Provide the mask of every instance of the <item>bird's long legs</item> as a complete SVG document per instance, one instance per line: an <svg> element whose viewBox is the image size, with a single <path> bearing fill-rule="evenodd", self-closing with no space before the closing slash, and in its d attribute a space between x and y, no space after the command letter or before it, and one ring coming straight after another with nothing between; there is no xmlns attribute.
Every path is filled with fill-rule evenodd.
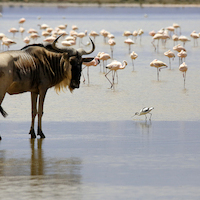
<svg viewBox="0 0 200 200"><path fill-rule="evenodd" d="M105 74L105 76L110 83L111 85L110 90L113 86L113 83L111 82L107 76L112 70L109 71L109 72Z"/></svg>

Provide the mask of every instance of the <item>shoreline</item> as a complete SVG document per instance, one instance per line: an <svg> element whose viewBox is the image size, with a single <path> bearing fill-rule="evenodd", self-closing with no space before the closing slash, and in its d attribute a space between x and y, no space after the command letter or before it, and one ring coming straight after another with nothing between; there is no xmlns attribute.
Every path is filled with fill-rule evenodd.
<svg viewBox="0 0 200 200"><path fill-rule="evenodd" d="M141 7L142 8L162 7L162 8L166 7L167 8L184 8L188 7L192 8L196 7L200 7L200 4L133 4L127 3L122 4L118 3L115 4L111 3L106 4L102 3L103 4L91 3L51 3L47 2L41 3L35 2L37 3L27 2L29 3L21 2L0 2L0 6L7 7L19 6L20 7L56 7L60 8L77 7L109 7L113 8L118 7L123 7L127 8L128 7L137 8Z"/></svg>

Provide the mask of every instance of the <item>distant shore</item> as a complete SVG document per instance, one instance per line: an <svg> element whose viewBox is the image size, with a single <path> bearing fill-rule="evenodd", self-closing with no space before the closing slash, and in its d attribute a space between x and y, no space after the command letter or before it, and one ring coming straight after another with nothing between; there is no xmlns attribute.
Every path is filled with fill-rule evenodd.
<svg viewBox="0 0 200 200"><path fill-rule="evenodd" d="M52 3L46 2L42 3L36 2L27 2L29 3L23 2L0 2L0 6L9 7L15 6L26 7L58 7L62 8L73 7L184 7L182 8L189 7L200 7L200 4L135 4L125 3L121 4L119 3L113 4L115 3L109 4L111 3L106 4L102 3L103 4L91 3Z"/></svg>

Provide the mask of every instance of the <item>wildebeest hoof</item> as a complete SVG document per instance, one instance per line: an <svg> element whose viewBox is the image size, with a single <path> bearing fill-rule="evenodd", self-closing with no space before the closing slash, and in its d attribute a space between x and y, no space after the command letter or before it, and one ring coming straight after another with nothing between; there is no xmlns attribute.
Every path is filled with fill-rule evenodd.
<svg viewBox="0 0 200 200"><path fill-rule="evenodd" d="M29 133L30 135L31 133L31 139L37 138L36 137L36 135L34 129L31 129Z"/></svg>
<svg viewBox="0 0 200 200"><path fill-rule="evenodd" d="M38 134L41 138L45 138L45 136L42 131L43 130L38 129L38 131L37 136Z"/></svg>

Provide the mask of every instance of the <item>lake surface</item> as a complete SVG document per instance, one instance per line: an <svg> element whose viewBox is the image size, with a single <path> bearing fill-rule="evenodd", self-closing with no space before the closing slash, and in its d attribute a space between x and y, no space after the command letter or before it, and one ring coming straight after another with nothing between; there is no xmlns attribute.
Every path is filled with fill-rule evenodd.
<svg viewBox="0 0 200 200"><path fill-rule="evenodd" d="M0 20L0 31L10 38L14 37L7 31L12 27L19 28L18 21L21 17L25 17L26 21L23 26L27 30L32 27L40 32L38 24L45 23L54 28L61 24L68 24L66 31L70 32L72 25L76 25L80 28L77 32L92 31L100 32L103 28L115 35L114 59L120 61L127 60L128 65L125 69L118 72L119 78L114 90L108 89L110 85L105 76L100 70L100 66L90 68L90 84L84 83L72 94L68 91L57 95L53 88L48 91L45 101L43 121L43 130L47 138L43 140L29 140L30 136L28 135L31 119L31 105L29 93L5 97L2 106L9 114L6 119L1 118L0 122L2 141L0 141L0 187L2 199L91 199L114 199L199 199L200 194L199 190L200 182L199 172L200 160L199 130L200 126L199 102L200 96L199 88L200 82L199 54L200 46L194 46L190 33L194 30L199 31L200 8L134 8L74 7L61 8L47 7L3 7L1 12L3 16ZM187 54L186 63L188 67L185 89L182 74L179 70L179 60L177 55L172 63L171 69L163 69L160 73L160 81L157 81L156 70L149 65L152 60L158 59L168 64L168 58L162 54L169 49L173 50L174 43L170 38L165 47L160 44L159 52L155 52L151 43L152 39L148 33L152 30L157 31L174 23L178 23L181 27L181 33L192 40L186 44ZM140 29L144 30L141 40L137 38L131 47L131 51L135 51L139 56L134 62L134 72L125 39L122 35L125 30L133 31ZM95 41L96 49L91 56L95 56L99 52L111 53L109 45L104 43L103 36L98 36ZM135 112L146 106L154 106L152 120L145 121L144 115L131 118ZM15 37L16 45L11 46L11 50L19 49L26 45L18 32ZM85 37L82 42L86 44L89 38ZM81 45L82 48L88 49L91 47ZM43 42L43 36L36 41ZM79 48L79 42L77 41L75 48ZM87 78L86 70L82 72ZM27 31L23 37L28 36Z"/></svg>

